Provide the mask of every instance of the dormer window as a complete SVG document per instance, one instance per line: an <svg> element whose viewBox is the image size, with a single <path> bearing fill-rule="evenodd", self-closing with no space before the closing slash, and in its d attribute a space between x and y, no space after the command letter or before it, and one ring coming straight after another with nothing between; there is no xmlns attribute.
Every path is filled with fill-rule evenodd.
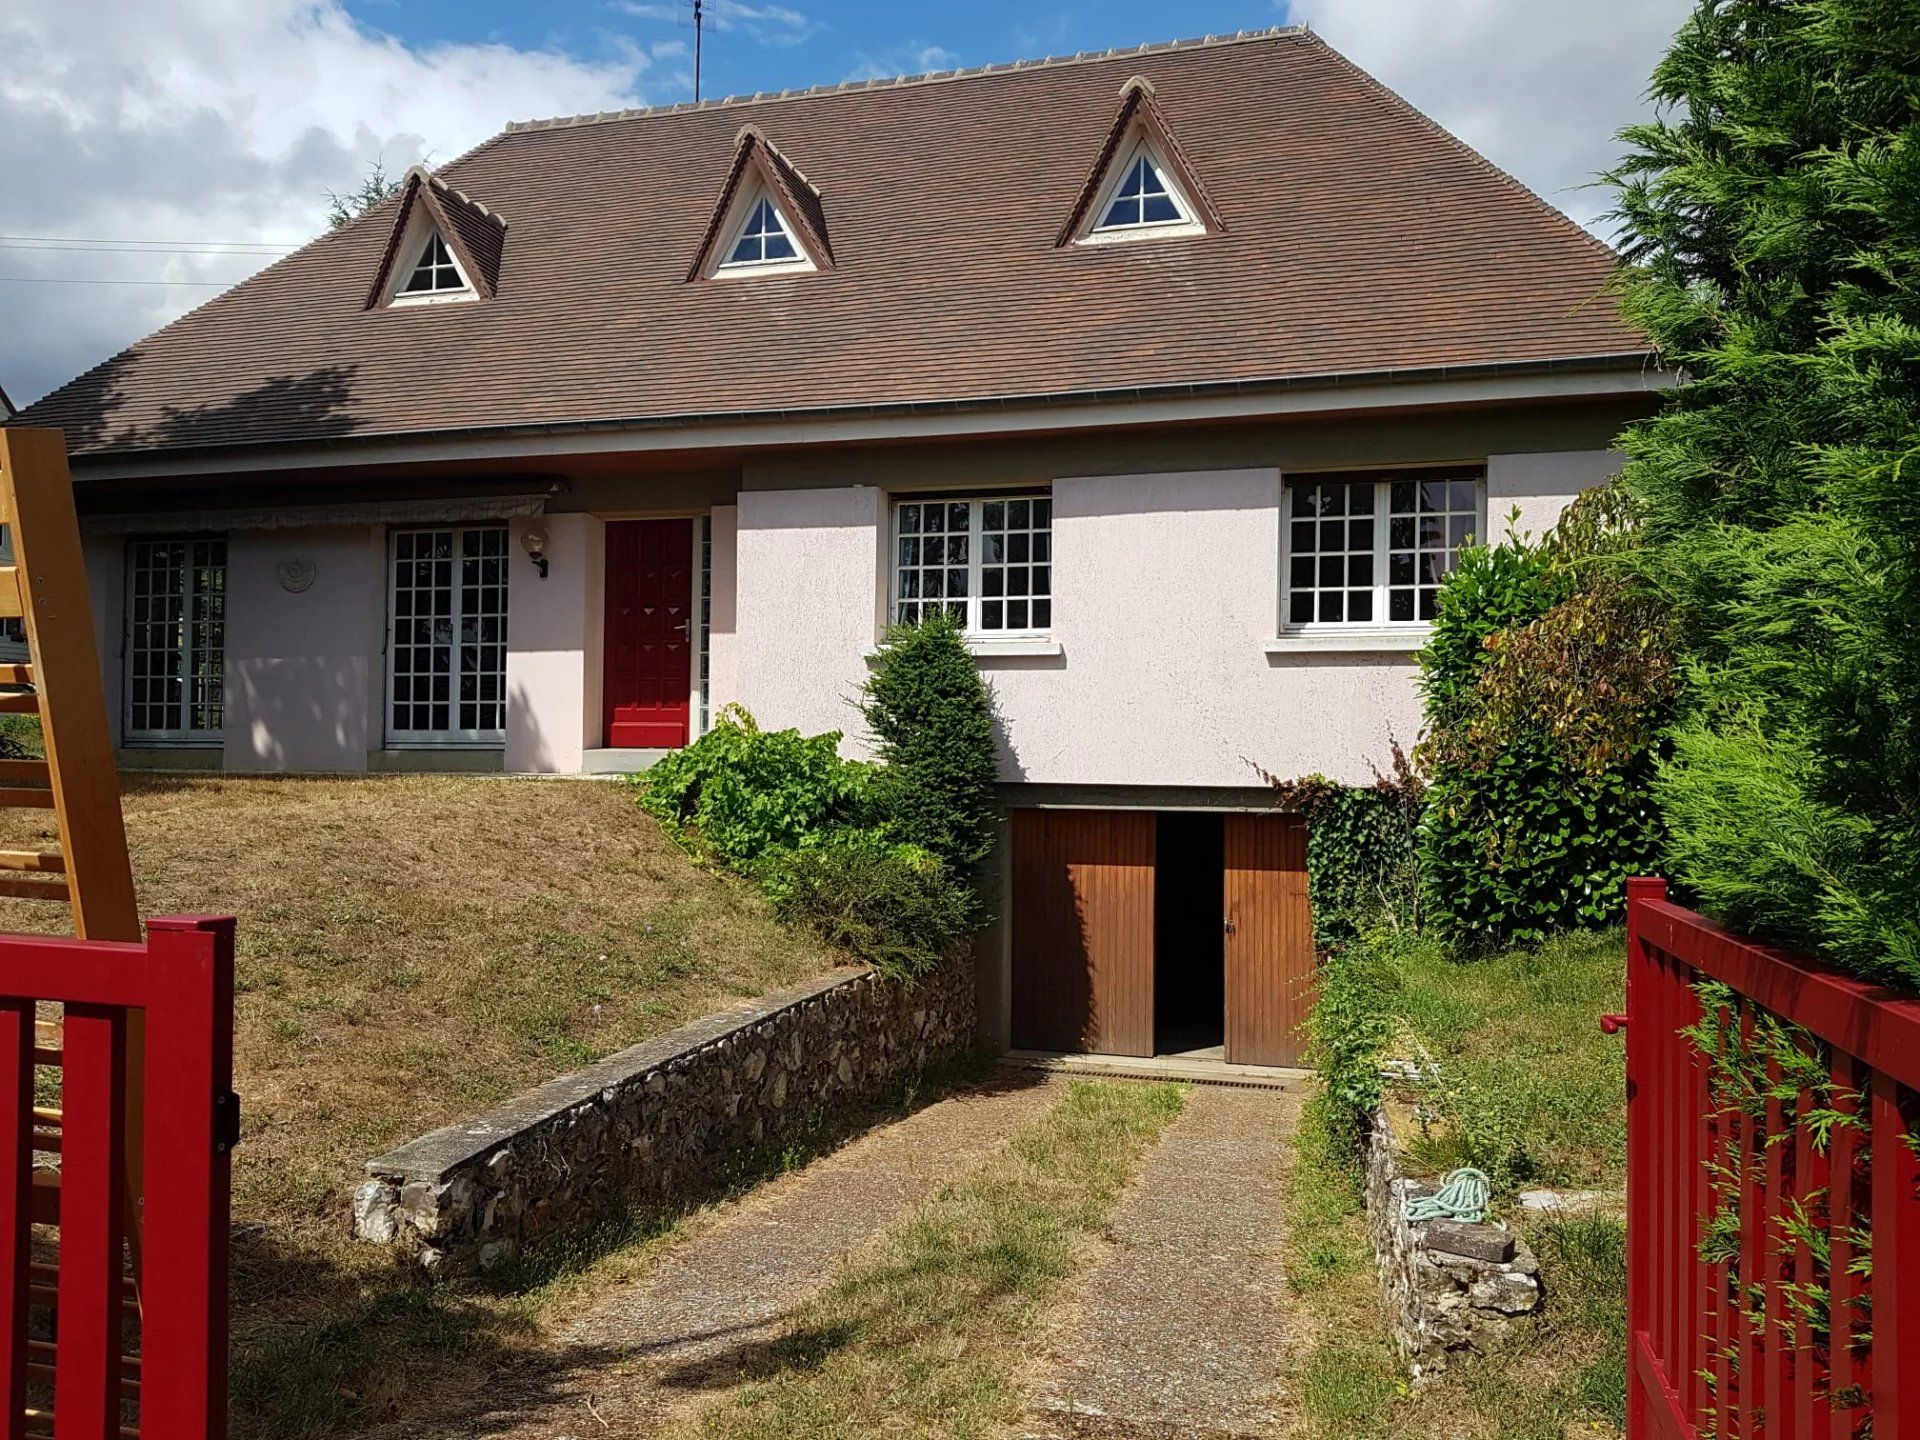
<svg viewBox="0 0 1920 1440"><path fill-rule="evenodd" d="M401 295L444 294L468 290L469 286L441 236L436 231L431 235L416 265L401 290Z"/></svg>
<svg viewBox="0 0 1920 1440"><path fill-rule="evenodd" d="M1206 235L1225 227L1155 98L1153 87L1144 77L1134 76L1122 87L1119 105L1106 140L1056 240L1057 246L1095 245L1154 237Z"/></svg>
<svg viewBox="0 0 1920 1440"><path fill-rule="evenodd" d="M762 194L747 208L747 218L716 271L720 273L778 268L812 268L811 262L797 244L781 213L770 197Z"/></svg>

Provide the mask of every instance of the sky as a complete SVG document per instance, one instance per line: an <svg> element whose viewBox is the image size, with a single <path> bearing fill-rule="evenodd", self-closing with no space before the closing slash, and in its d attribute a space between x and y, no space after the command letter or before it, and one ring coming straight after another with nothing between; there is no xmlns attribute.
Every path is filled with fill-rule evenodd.
<svg viewBox="0 0 1920 1440"><path fill-rule="evenodd" d="M0 7L0 387L22 405L96 364L324 230L329 192L351 190L377 162L395 176L414 163L444 164L514 120L689 100L693 92L691 0L4 0ZM705 98L971 66L1301 22L1604 239L1609 198L1588 183L1617 156L1614 133L1643 114L1646 79L1692 0L1181 0L1061 4L1043 0L976 0L941 6L858 0L707 0L701 91Z"/></svg>

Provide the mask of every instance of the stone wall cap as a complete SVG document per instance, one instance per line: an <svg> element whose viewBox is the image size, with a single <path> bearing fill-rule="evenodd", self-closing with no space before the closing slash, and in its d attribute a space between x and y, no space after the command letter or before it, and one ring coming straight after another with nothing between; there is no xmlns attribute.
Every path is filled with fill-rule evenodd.
<svg viewBox="0 0 1920 1440"><path fill-rule="evenodd" d="M384 1180L440 1182L448 1173L472 1163L529 1131L539 1129L584 1103L591 1105L604 1092L622 1088L655 1072L684 1064L685 1057L725 1037L833 993L871 979L877 973L866 967L838 969L818 978L713 1013L661 1035L625 1048L580 1070L558 1076L479 1115L420 1136L367 1163L366 1171Z"/></svg>

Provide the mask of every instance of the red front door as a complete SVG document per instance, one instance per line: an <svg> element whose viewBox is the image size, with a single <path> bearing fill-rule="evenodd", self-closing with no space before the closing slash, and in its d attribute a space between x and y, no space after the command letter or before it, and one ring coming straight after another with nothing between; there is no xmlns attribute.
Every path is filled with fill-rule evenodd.
<svg viewBox="0 0 1920 1440"><path fill-rule="evenodd" d="M687 519L609 522L607 528L604 694L605 745L612 748L672 748L687 744L691 682L692 568L692 522Z"/></svg>

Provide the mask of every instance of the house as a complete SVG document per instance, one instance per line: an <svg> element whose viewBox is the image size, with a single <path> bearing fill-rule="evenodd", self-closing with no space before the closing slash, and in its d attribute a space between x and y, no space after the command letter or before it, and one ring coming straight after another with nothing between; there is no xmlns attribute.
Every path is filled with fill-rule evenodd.
<svg viewBox="0 0 1920 1440"><path fill-rule="evenodd" d="M243 771L467 770L626 772L697 734L735 700L769 726L858 730L852 700L889 616L959 615L998 701L1009 817L1005 916L984 947L982 1008L1001 1045L1289 1061L1310 947L1299 822L1274 814L1254 768L1364 782L1420 725L1413 656L1459 545L1508 523L1536 530L1616 467L1610 443L1665 382L1603 292L1614 260L1604 246L1302 29L1279 30L920 77L518 124L37 403L19 419L66 430L125 761Z"/></svg>

